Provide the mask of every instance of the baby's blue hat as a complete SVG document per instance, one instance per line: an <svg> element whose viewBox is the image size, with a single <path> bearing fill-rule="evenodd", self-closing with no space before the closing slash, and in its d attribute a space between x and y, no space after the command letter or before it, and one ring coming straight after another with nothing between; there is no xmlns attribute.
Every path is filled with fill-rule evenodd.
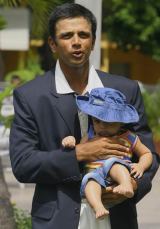
<svg viewBox="0 0 160 229"><path fill-rule="evenodd" d="M89 96L77 96L76 98L76 102L80 110L85 113L102 121L107 122L131 123L138 122L139 118L138 114L136 110L132 105L128 104L127 103L125 95L119 91L111 88L95 88L90 92Z"/></svg>

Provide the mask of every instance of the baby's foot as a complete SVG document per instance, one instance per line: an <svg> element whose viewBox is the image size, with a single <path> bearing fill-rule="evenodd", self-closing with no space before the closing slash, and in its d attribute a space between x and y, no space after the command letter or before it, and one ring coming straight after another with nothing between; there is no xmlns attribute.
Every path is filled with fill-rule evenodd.
<svg viewBox="0 0 160 229"><path fill-rule="evenodd" d="M131 185L123 185L121 184L119 185L114 188L113 187L113 192L119 194L121 194L127 197L128 198L134 197L133 196L134 194L133 189Z"/></svg>
<svg viewBox="0 0 160 229"><path fill-rule="evenodd" d="M107 210L102 206L100 207L96 209L95 208L96 219L102 219L107 215L109 214L109 211Z"/></svg>

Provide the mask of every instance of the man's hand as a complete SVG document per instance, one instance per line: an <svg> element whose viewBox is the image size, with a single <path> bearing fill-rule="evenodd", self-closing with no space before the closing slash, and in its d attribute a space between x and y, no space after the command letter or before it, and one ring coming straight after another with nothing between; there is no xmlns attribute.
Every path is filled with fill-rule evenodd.
<svg viewBox="0 0 160 229"><path fill-rule="evenodd" d="M116 186L110 186L105 189L103 189L102 194L102 201L104 205L108 207L112 207L122 202L128 198L122 195L123 194L113 193L113 188Z"/></svg>
<svg viewBox="0 0 160 229"><path fill-rule="evenodd" d="M121 203L122 202L127 199L127 197L121 194L115 193L113 193L113 188L116 186L114 185L112 186L110 186L105 189L103 189L102 194L102 200L105 206L112 207L116 205ZM132 178L131 179L134 192L135 193L137 189L137 185L136 181Z"/></svg>
<svg viewBox="0 0 160 229"><path fill-rule="evenodd" d="M115 156L122 158L124 156L126 156L129 151L129 148L125 146L122 142L118 141L119 140L115 138L97 137L84 143L79 143L81 144L76 145L76 152L77 160L80 161L91 161L107 159L108 157Z"/></svg>

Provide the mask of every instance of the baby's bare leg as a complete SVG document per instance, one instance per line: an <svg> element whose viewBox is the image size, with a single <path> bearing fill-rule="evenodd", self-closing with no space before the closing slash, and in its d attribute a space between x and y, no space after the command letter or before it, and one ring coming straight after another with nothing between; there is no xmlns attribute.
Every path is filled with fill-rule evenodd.
<svg viewBox="0 0 160 229"><path fill-rule="evenodd" d="M97 182L93 180L89 180L86 186L85 190L85 194L86 198L91 206L94 210L96 215L96 218L103 218L105 216L109 214L109 211L105 209L101 200L101 195L102 191L101 189L101 185L97 183Z"/></svg>
<svg viewBox="0 0 160 229"><path fill-rule="evenodd" d="M119 184L119 185L114 188L113 191L114 193L118 193L123 195L129 198L133 197L134 194L132 185L131 181L131 177L129 173L129 172L125 166L117 163L115 163L110 170L110 177Z"/></svg>
<svg viewBox="0 0 160 229"><path fill-rule="evenodd" d="M62 141L62 143L63 147L68 148L74 148L76 143L76 141L74 137L72 136L69 136L65 137Z"/></svg>

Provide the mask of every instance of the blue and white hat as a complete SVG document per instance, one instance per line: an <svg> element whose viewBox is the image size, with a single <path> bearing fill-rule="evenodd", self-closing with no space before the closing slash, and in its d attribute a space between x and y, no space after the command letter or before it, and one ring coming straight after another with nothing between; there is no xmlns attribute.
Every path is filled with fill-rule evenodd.
<svg viewBox="0 0 160 229"><path fill-rule="evenodd" d="M79 109L83 112L102 121L107 122L131 123L138 122L139 118L138 114L136 110L132 105L128 104L127 103L125 95L119 91L111 88L95 88L90 92L89 96L77 96L76 99L77 104Z"/></svg>

